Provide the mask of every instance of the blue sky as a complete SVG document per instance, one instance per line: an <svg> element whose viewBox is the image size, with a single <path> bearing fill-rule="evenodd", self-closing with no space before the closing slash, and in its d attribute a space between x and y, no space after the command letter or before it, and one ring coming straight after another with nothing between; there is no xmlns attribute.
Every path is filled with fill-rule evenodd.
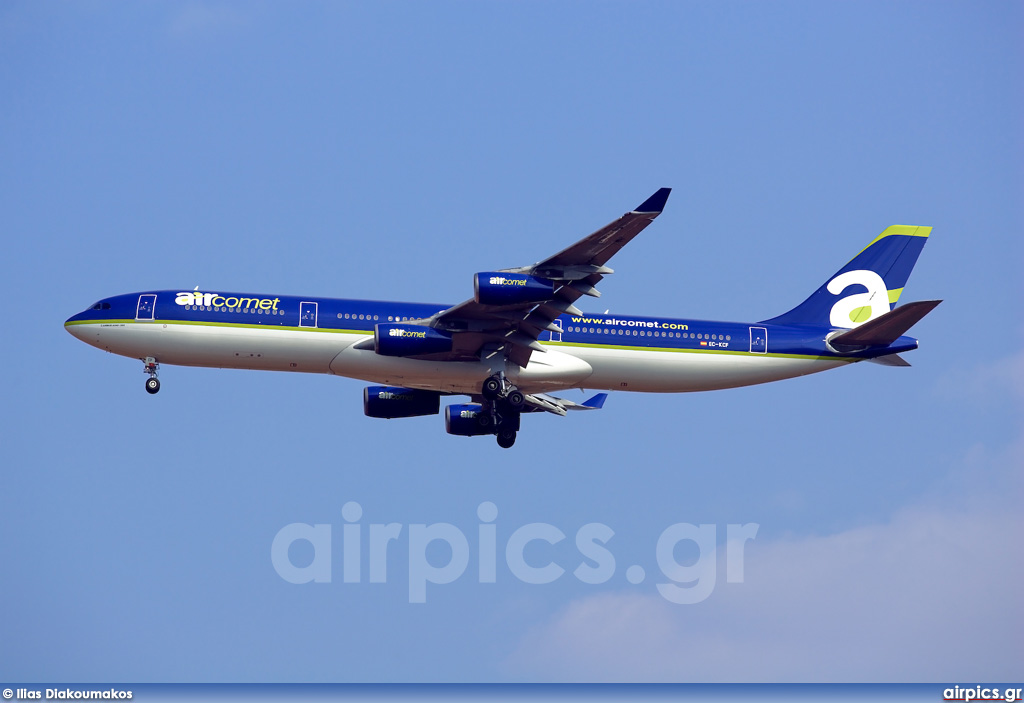
<svg viewBox="0 0 1024 703"><path fill-rule="evenodd" d="M9 2L0 7L0 203L4 235L3 286L13 317L3 344L3 431L0 679L47 681L822 681L1019 680L1024 604L1020 598L1024 367L1020 310L1024 8L1018 3L433 3ZM490 440L449 437L438 417L383 422L362 416L360 382L330 377L163 367L159 396L145 394L140 363L91 350L63 331L62 320L104 296L149 289L212 289L454 303L469 297L473 272L536 262L620 215L663 185L675 188L665 213L617 258L596 311L739 320L761 320L793 307L890 223L935 227L902 300L946 299L915 331L923 343L906 370L866 364L778 384L692 396L612 395L602 412L526 419L514 450L502 451ZM676 524L713 526L718 547L715 588L700 604L676 605L661 598L655 544ZM452 584L428 586L426 604L409 604L411 525L454 525L472 547L467 570ZM293 585L280 577L269 558L275 534L291 523L332 525L333 581ZM343 504L361 505L360 525L400 523L384 582L343 583ZM509 536L531 522L555 526L568 538L555 546L533 543L526 560L567 568L553 584L524 584L502 558ZM598 585L579 581L574 534L593 522L613 529L614 575ZM495 584L478 579L479 505L494 503L498 560ZM757 523L745 547L743 583L727 581L727 526ZM689 542L672 558L709 563ZM299 542L289 554L297 565L313 557ZM427 557L440 566L449 554L436 542ZM642 584L626 580L631 564L646 570Z"/></svg>

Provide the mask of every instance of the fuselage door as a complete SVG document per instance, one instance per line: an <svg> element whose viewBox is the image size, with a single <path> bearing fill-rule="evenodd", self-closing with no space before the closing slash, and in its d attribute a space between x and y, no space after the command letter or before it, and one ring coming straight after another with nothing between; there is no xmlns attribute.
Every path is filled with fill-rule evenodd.
<svg viewBox="0 0 1024 703"><path fill-rule="evenodd" d="M156 298L156 294L144 294L139 296L136 318L138 320L154 320L154 315L155 304Z"/></svg>
<svg viewBox="0 0 1024 703"><path fill-rule="evenodd" d="M750 327L750 352L763 354L767 352L767 330L763 327Z"/></svg>
<svg viewBox="0 0 1024 703"><path fill-rule="evenodd" d="M315 302L300 302L300 327L317 327L317 312L318 304Z"/></svg>
<svg viewBox="0 0 1024 703"><path fill-rule="evenodd" d="M555 342L562 342L562 332L555 332L553 331L549 333L549 337L550 341ZM554 322L558 324L564 328L560 320L557 317Z"/></svg>

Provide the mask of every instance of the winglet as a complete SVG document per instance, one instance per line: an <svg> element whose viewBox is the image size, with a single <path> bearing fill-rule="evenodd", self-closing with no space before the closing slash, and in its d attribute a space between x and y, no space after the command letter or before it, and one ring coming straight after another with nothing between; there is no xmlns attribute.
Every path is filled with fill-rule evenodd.
<svg viewBox="0 0 1024 703"><path fill-rule="evenodd" d="M608 393L599 393L582 403L583 406L587 408L598 409L602 408L608 396Z"/></svg>
<svg viewBox="0 0 1024 703"><path fill-rule="evenodd" d="M663 211L672 188L661 188L636 208L633 212L642 213L660 213Z"/></svg>

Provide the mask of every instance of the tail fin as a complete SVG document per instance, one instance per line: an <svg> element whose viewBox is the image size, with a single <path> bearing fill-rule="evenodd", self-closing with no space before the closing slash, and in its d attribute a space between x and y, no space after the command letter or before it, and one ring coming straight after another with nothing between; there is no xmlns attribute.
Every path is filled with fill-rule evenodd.
<svg viewBox="0 0 1024 703"><path fill-rule="evenodd" d="M915 226L896 225L889 227L802 303L784 314L762 322L786 325L810 325L841 328L853 328L889 312L899 298L932 228Z"/></svg>

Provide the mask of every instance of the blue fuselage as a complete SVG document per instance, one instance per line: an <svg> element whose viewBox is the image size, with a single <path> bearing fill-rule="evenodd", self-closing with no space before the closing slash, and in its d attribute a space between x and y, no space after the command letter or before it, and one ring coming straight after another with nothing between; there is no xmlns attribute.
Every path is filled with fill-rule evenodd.
<svg viewBox="0 0 1024 703"><path fill-rule="evenodd" d="M455 393L472 393L493 369L487 363L443 362L381 357L365 344L380 323L422 320L450 307L445 305L254 294L158 291L108 297L66 321L67 330L85 342L117 354L169 364L329 373L396 385ZM679 392L749 385L812 373L852 362L917 348L917 340L903 336L888 347L859 352L837 352L826 341L836 330L828 328L619 315L563 315L557 320L563 332L542 332L539 341L547 353L535 353L525 369L510 372L527 392L579 387L652 392Z"/></svg>

